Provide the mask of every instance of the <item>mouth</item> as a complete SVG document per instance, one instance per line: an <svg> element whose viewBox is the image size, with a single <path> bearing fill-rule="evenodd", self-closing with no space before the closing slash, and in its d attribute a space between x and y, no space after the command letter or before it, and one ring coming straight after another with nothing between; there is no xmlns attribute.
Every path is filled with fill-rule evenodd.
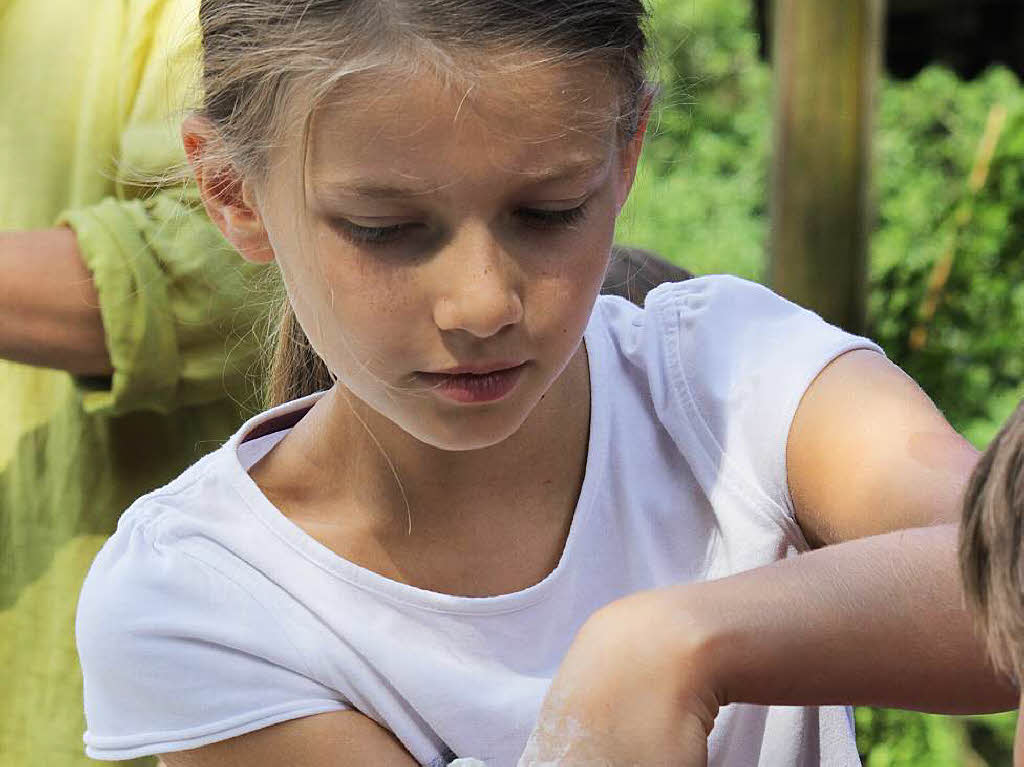
<svg viewBox="0 0 1024 767"><path fill-rule="evenodd" d="M507 396L514 390L527 366L527 362L498 362L456 367L434 372L418 372L418 377L434 392L440 396L453 401L467 404L497 401Z"/></svg>
<svg viewBox="0 0 1024 767"><path fill-rule="evenodd" d="M523 366L526 362L521 360L503 360L453 367L435 371L421 371L426 375L483 375L510 370Z"/></svg>

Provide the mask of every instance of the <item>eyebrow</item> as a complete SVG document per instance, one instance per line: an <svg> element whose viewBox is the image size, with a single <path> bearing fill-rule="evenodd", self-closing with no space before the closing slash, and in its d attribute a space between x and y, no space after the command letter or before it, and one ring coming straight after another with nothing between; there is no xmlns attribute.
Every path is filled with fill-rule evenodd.
<svg viewBox="0 0 1024 767"><path fill-rule="evenodd" d="M426 196L445 188L448 184L435 185L407 186L385 183L372 179L354 178L339 182L325 182L313 185L317 197L329 199L339 197L359 197L375 199L403 199ZM588 159L569 161L537 171L524 171L517 174L531 184L547 183L572 178L596 171L605 166L603 162Z"/></svg>
<svg viewBox="0 0 1024 767"><path fill-rule="evenodd" d="M342 183L326 183L315 188L318 197L326 198L341 197L363 197L377 199L398 199L415 197L427 195L444 187L436 186L426 186L420 187L383 184L369 179L353 179Z"/></svg>

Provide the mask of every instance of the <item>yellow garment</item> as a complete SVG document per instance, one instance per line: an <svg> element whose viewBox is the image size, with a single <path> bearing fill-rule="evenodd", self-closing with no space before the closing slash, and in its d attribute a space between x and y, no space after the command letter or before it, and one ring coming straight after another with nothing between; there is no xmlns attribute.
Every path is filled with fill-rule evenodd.
<svg viewBox="0 0 1024 767"><path fill-rule="evenodd" d="M0 398L9 417L0 439L0 767L66 767L96 763L84 757L81 677L73 637L75 605L88 565L126 507L141 494L168 481L234 431L254 401L260 377L257 337L267 294L259 289L267 274L242 262L202 213L194 188L146 189L128 180L182 166L178 127L197 68L198 42L194 27L199 0L0 0L0 230L44 228L65 222L73 228L98 289L107 340L115 370L112 380L75 380L69 374L0 361Z"/></svg>

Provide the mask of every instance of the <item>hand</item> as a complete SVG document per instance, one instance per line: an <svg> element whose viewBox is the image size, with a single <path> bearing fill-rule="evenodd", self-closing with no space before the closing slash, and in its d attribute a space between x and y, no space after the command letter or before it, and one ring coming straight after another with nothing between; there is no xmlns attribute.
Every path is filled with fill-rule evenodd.
<svg viewBox="0 0 1024 767"><path fill-rule="evenodd" d="M595 613L581 629L565 658L546 696L537 723L517 767L660 767L703 767L707 762L707 739L719 707L710 680L701 663L701 630L680 611L677 599L664 599L666 589L637 594L618 601Z"/></svg>

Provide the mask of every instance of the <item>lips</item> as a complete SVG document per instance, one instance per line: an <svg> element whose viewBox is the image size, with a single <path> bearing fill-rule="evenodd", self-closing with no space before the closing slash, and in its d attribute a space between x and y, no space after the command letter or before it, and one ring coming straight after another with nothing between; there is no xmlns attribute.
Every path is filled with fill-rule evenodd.
<svg viewBox="0 0 1024 767"><path fill-rule="evenodd" d="M419 372L420 378L438 395L453 401L467 404L498 401L511 393L518 383L527 365L522 362L516 363L501 362L453 367L440 372Z"/></svg>
<svg viewBox="0 0 1024 767"><path fill-rule="evenodd" d="M461 366L425 373L428 375L460 375L464 374L475 375L483 375L495 372L506 371L522 366L525 363L521 360L515 361L504 360L490 363L481 363Z"/></svg>

